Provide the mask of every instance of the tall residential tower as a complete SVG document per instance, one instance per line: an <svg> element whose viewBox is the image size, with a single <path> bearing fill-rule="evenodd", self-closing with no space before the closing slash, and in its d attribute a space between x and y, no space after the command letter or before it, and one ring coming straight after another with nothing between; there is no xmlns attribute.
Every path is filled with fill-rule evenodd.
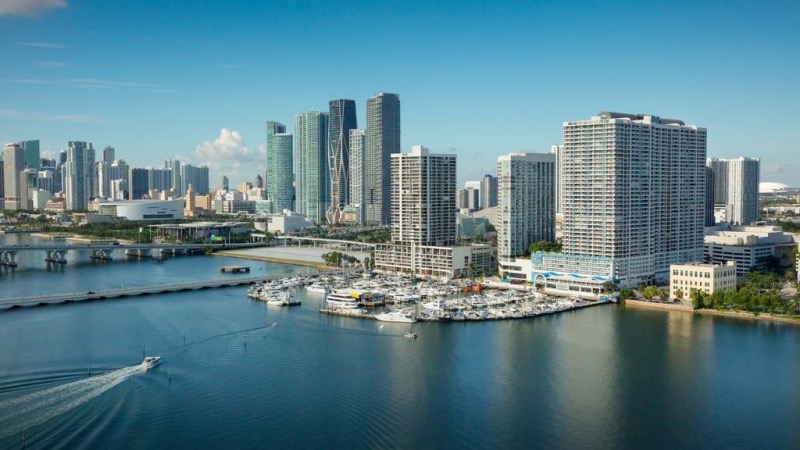
<svg viewBox="0 0 800 450"><path fill-rule="evenodd" d="M388 224L391 218L391 155L400 153L401 145L400 99L397 94L385 93L381 92L367 100L366 155L366 169L365 173L366 185L365 191L366 219L368 223L383 224Z"/></svg>
<svg viewBox="0 0 800 450"><path fill-rule="evenodd" d="M328 129L329 117L328 113L312 111L296 115L295 151L296 163L296 211L315 223L321 223L324 219L330 203L330 187L327 154Z"/></svg>
<svg viewBox="0 0 800 450"><path fill-rule="evenodd" d="M340 223L343 219L343 208L349 204L349 186L350 130L357 129L356 107L354 100L339 99L330 101L329 120L328 155L328 165L330 173L330 206L326 216L329 223Z"/></svg>
<svg viewBox="0 0 800 450"><path fill-rule="evenodd" d="M266 194L271 200L271 213L281 213L284 209L294 211L293 167L294 163L293 150L293 135L286 132L286 127L281 123L270 121L267 124L267 169Z"/></svg>

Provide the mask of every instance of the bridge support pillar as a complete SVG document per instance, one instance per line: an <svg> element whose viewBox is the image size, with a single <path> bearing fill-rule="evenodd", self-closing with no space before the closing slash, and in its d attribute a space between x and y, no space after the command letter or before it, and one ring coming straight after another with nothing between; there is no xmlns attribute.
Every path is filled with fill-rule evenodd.
<svg viewBox="0 0 800 450"><path fill-rule="evenodd" d="M144 249L138 248L140 249L129 249L125 250L125 255L128 256L133 256L141 258L148 258L152 257L151 252L150 254L150 249Z"/></svg>
<svg viewBox="0 0 800 450"><path fill-rule="evenodd" d="M64 264L68 261L64 258L67 252L67 250L60 249L62 250L51 249L53 250L46 250L46 256L45 261Z"/></svg>
<svg viewBox="0 0 800 450"><path fill-rule="evenodd" d="M2 251L0 254L0 264L5 265L11 267L16 267L17 265L15 259L17 251Z"/></svg>

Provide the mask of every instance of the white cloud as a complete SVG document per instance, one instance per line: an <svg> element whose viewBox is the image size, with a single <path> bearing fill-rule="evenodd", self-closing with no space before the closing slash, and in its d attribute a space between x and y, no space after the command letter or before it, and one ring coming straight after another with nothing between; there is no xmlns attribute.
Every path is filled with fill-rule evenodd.
<svg viewBox="0 0 800 450"><path fill-rule="evenodd" d="M17 42L13 45L41 48L54 49L62 49L69 48L61 44L45 42Z"/></svg>
<svg viewBox="0 0 800 450"><path fill-rule="evenodd" d="M68 62L58 61L40 61L38 64L39 67L53 69L63 68L68 66Z"/></svg>
<svg viewBox="0 0 800 450"><path fill-rule="evenodd" d="M262 144L254 151L247 146L243 137L239 132L223 128L217 138L213 141L205 141L196 147L192 160L197 160L198 165L206 164L212 172L212 180L222 175L227 175L233 183L254 178L256 174L264 173L266 163L266 149Z"/></svg>
<svg viewBox="0 0 800 450"><path fill-rule="evenodd" d="M0 16L8 15L31 16L36 16L52 9L66 8L68 5L66 0L0 0Z"/></svg>

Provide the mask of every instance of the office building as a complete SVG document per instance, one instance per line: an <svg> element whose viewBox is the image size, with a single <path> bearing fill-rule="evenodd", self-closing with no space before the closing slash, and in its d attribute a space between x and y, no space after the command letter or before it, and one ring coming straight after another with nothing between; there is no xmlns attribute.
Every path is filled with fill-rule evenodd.
<svg viewBox="0 0 800 450"><path fill-rule="evenodd" d="M327 154L328 142L328 113L316 111L296 115L295 149L296 163L296 211L315 223L320 223L325 220L330 201L330 185Z"/></svg>
<svg viewBox="0 0 800 450"><path fill-rule="evenodd" d="M553 154L512 153L498 158L497 166L498 192L498 206L499 224L497 240L498 258L502 267L503 262L525 254L532 243L543 241L555 241L555 158Z"/></svg>
<svg viewBox="0 0 800 450"><path fill-rule="evenodd" d="M156 189L154 190L164 191L172 189L173 184L172 179L173 170L169 168L148 168L148 190ZM185 166L180 168L183 170Z"/></svg>
<svg viewBox="0 0 800 450"><path fill-rule="evenodd" d="M367 223L382 224L388 224L391 217L391 155L401 152L401 140L400 101L398 94L385 93L381 92L367 100L366 154L365 158L366 164L365 178L366 182L365 193L366 219Z"/></svg>
<svg viewBox="0 0 800 450"><path fill-rule="evenodd" d="M364 204L365 200L366 180L366 130L362 129L351 129L349 136L349 146L350 152L349 163L350 165L349 170L350 192L349 203L354 212L353 222L361 224L365 223L365 209Z"/></svg>
<svg viewBox="0 0 800 450"><path fill-rule="evenodd" d="M561 171L562 163L561 158L561 154L563 147L562 145L551 145L550 153L554 156L555 170L555 210L557 213L561 212L561 178L562 180Z"/></svg>
<svg viewBox="0 0 800 450"><path fill-rule="evenodd" d="M40 144L40 140L31 140L29 141L24 141L20 143L24 151L24 156L25 166L31 168L39 170L41 167Z"/></svg>
<svg viewBox="0 0 800 450"><path fill-rule="evenodd" d="M103 151L103 161L110 165L112 163L115 161L115 148L110 146L106 146Z"/></svg>
<svg viewBox="0 0 800 450"><path fill-rule="evenodd" d="M715 158L707 158L707 166L713 171L714 187L713 191L714 195L714 203L718 205L728 205L728 160Z"/></svg>
<svg viewBox="0 0 800 450"><path fill-rule="evenodd" d="M136 168L130 167L128 175L128 184L127 182L128 195L126 199L133 200L141 200L147 198L149 195L149 178L148 169L144 168Z"/></svg>
<svg viewBox="0 0 800 450"><path fill-rule="evenodd" d="M327 214L328 223L339 223L343 221L344 207L350 203L349 195L350 183L349 179L350 139L350 131L357 128L356 108L353 100L340 99L329 101L328 163L330 184L330 205Z"/></svg>
<svg viewBox="0 0 800 450"><path fill-rule="evenodd" d="M544 284L547 290L597 295L605 281L617 282L621 287L637 286L642 283L668 281L670 264L702 260L705 196L706 129L653 115L646 115L603 112L588 120L565 122L563 148L561 153L562 169L563 254L536 253L532 255L533 281Z"/></svg>
<svg viewBox="0 0 800 450"><path fill-rule="evenodd" d="M467 190L462 188L458 188L460 189L456 189L455 196L455 204L457 210L468 209L468 201Z"/></svg>
<svg viewBox="0 0 800 450"><path fill-rule="evenodd" d="M263 178L260 174L256 174L256 175L253 182L253 186L256 188L265 188L264 184L264 180Z"/></svg>
<svg viewBox="0 0 800 450"><path fill-rule="evenodd" d="M184 188L182 181L181 172L181 164L179 160L175 159L169 159L165 161L165 167L171 170L172 174L172 185L171 187L174 191L182 193Z"/></svg>
<svg viewBox="0 0 800 450"><path fill-rule="evenodd" d="M488 209L497 206L498 200L498 181L497 177L490 174L485 174L480 183L480 193L481 197L480 204L480 209Z"/></svg>
<svg viewBox="0 0 800 450"><path fill-rule="evenodd" d="M737 284L737 276L736 263L731 261L721 264L712 264L697 262L670 265L670 299L680 300L684 303L691 303L691 291L696 290L708 295L715 292L735 289Z"/></svg>
<svg viewBox="0 0 800 450"><path fill-rule="evenodd" d="M183 196L191 184L193 192L197 195L207 195L210 190L210 183L209 168L206 166L194 166L190 164L183 164L181 167L182 191L177 194Z"/></svg>
<svg viewBox="0 0 800 450"><path fill-rule="evenodd" d="M760 163L759 158L751 158L742 157L728 160L727 195L726 217L729 223L740 225L748 225L759 220L760 216L759 201Z"/></svg>
<svg viewBox="0 0 800 450"><path fill-rule="evenodd" d="M280 213L284 210L294 211L294 158L293 135L286 132L286 127L281 123L270 121L267 124L267 169L266 190L267 198L271 199L271 212Z"/></svg>
<svg viewBox="0 0 800 450"><path fill-rule="evenodd" d="M5 198L4 209L13 210L25 209L22 204L21 191L23 184L22 179L25 166L24 150L21 144L14 143L10 143L5 146L3 166L4 178L4 190Z"/></svg>
<svg viewBox="0 0 800 450"><path fill-rule="evenodd" d="M79 141L70 141L68 144L63 181L66 200L66 208L71 211L87 209L94 193L96 189L95 154L94 149L91 143Z"/></svg>
<svg viewBox="0 0 800 450"><path fill-rule="evenodd" d="M793 234L783 232L781 228L776 226L733 226L729 224L721 224L707 230L704 239L704 261L709 263L723 264L729 261L736 261L737 275L744 276L748 270L764 267L764 262L774 258L775 263L782 268L787 268L791 266L792 258L792 251L797 248L798 244Z"/></svg>

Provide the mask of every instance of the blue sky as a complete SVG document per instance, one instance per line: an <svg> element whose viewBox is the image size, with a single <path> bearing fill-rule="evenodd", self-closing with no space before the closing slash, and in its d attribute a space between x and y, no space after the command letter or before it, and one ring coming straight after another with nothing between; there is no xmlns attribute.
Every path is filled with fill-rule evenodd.
<svg viewBox="0 0 800 450"><path fill-rule="evenodd" d="M265 168L265 120L279 120L293 130L296 112L327 109L329 99L350 98L356 101L360 126L365 125L365 99L382 90L401 94L403 150L420 143L435 152L458 153L459 183L496 170L496 156L513 151L545 152L561 139L563 121L587 119L603 110L654 114L709 128L709 157L762 157L762 181L779 181L798 187L800 130L794 109L800 104L800 9L795 2L711 1L700 2L436 1L327 2L209 1L0 0L0 55L5 63L0 78L0 138L5 142L40 138L43 149L56 153L70 140L87 140L99 148L112 145L118 156L137 166L159 166L168 157L212 165L212 178L227 173L233 181L250 180Z"/></svg>

